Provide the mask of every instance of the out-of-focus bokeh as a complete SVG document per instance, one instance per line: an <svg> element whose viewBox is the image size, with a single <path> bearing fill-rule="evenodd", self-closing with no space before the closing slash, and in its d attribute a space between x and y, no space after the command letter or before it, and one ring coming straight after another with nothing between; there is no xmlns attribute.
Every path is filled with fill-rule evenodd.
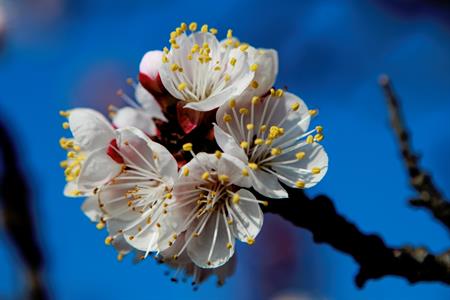
<svg viewBox="0 0 450 300"><path fill-rule="evenodd" d="M81 200L63 198L64 177L58 165L65 155L58 147L58 139L65 134L57 111L76 106L88 106L104 111L109 103L121 105L114 91L125 86L125 78L137 75L139 60L146 51L168 45L168 33L181 22L197 21L218 28L223 35L229 27L242 40L259 47L274 48L279 52L280 68L277 84L299 95L313 108L320 108L319 122L325 126L326 139L324 143L330 158L329 172L324 181L308 192L312 194L324 193L333 198L339 211L360 226L363 231L380 233L389 245L426 245L438 253L449 246L447 232L425 212L409 208L405 202L412 194L387 118L386 106L377 83L378 74L385 73L390 75L400 96L415 147L423 156L423 163L433 174L437 183L450 196L450 126L450 5L448 1L407 0L353 1L207 1L0 0L0 116L14 138L21 165L30 184L37 233L45 255L45 277L53 299L292 299L449 299L450 289L442 284L424 283L411 286L405 280L391 277L369 282L363 290L357 290L352 280L358 268L352 259L324 245L314 245L310 234L268 214L261 235L253 246L239 245L237 273L221 289L211 280L194 292L189 284L173 284L164 273L165 269L150 260L134 266L129 258L117 263L113 249L104 246L105 233L97 230L80 211ZM17 299L24 285L19 259L4 231L0 231L0 299Z"/></svg>

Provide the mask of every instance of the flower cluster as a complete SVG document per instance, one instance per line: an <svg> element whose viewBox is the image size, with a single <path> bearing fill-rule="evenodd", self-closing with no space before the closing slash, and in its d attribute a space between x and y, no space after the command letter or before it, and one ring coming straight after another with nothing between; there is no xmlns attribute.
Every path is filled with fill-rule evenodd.
<svg viewBox="0 0 450 300"><path fill-rule="evenodd" d="M67 182L64 192L68 197L87 197L81 209L100 230L106 227L108 234L104 242L117 248L119 261L126 253L134 252L137 260L146 258L150 253L179 274L192 277L195 286L214 273L221 283L234 271L236 240L252 245L263 225L262 205L268 205L267 198L287 198L288 194L283 186L302 189L312 187L320 181L327 171L328 157L320 143L323 139L323 128L319 126L309 130L311 120L319 111L309 109L299 97L282 89L274 89L278 66L277 51L270 49L258 49L235 38L229 29L223 41L216 39L217 30L204 25L198 30L196 23L182 24L170 36L170 48L146 53L140 63L139 84L129 78L128 83L134 88L135 100L119 90L119 95L127 106L120 108L109 106L110 121L98 112L87 108L77 108L59 113L68 119L62 126L71 131L73 137L60 139L60 146L67 151L67 159L61 162Z"/></svg>

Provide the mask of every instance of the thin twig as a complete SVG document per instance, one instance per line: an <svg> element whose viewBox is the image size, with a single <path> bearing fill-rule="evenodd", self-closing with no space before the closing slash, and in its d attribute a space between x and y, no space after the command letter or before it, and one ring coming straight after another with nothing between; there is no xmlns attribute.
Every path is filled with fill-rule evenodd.
<svg viewBox="0 0 450 300"><path fill-rule="evenodd" d="M398 100L393 90L392 85L388 77L384 75L380 77L380 84L384 91L389 111L391 124L396 136L401 153L410 178L410 183L419 195L410 201L410 204L417 207L422 207L431 211L435 218L445 225L450 230L450 202L446 200L434 183L431 176L419 166L419 156L413 152L408 131L406 127Z"/></svg>
<svg viewBox="0 0 450 300"><path fill-rule="evenodd" d="M289 221L294 225L305 229L311 232L316 243L325 243L342 252L351 256L359 264L359 271L355 278L355 282L358 287L362 288L368 280L380 278L389 275L400 276L412 283L428 281L435 281L450 284L450 251L439 255L433 255L424 248L414 248L410 247L396 248L388 247L379 236L371 234L364 234L353 224L348 221L337 212L331 200L326 196L318 196L311 200L300 190L287 188L289 195L289 199L278 199L269 201L269 205L264 208L265 212L277 214Z"/></svg>

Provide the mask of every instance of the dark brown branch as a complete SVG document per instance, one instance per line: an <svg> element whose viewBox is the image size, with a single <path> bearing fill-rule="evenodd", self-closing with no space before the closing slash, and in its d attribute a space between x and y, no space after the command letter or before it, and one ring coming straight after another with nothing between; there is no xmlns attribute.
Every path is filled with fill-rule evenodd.
<svg viewBox="0 0 450 300"><path fill-rule="evenodd" d="M371 234L364 234L353 224L348 221L337 212L331 200L326 196L319 196L311 200L300 190L287 188L289 195L289 199L278 199L269 201L269 205L263 209L267 212L277 214L289 221L294 225L305 229L311 232L316 243L325 243L342 252L351 256L359 264L359 271L355 278L355 282L358 287L363 287L368 280L380 278L389 275L399 276L405 278L411 283L427 281L435 281L450 284L450 251L439 255L433 255L424 248L414 248L410 247L396 248L387 247L379 236Z"/></svg>
<svg viewBox="0 0 450 300"><path fill-rule="evenodd" d="M24 270L27 282L27 299L47 299L47 289L44 281L42 277L43 261L43 255L36 234L32 216L29 187L26 180L16 155L16 150L14 147L13 141L6 128L0 118L0 152L2 156L3 173L0 179L0 201L3 225L7 234L11 240L23 262Z"/></svg>
<svg viewBox="0 0 450 300"><path fill-rule="evenodd" d="M384 91L389 110L391 124L395 132L401 153L409 174L411 186L416 190L418 196L412 200L410 200L410 204L417 207L422 207L431 211L434 217L445 225L450 230L450 202L445 199L434 183L430 175L419 166L419 156L413 152L408 131L406 127L398 100L393 90L391 82L387 76L380 77L380 84Z"/></svg>

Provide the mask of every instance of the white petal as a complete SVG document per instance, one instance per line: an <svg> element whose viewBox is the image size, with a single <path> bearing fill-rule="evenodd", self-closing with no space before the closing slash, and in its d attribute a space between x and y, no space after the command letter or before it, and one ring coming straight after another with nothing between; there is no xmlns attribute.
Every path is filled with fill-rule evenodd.
<svg viewBox="0 0 450 300"><path fill-rule="evenodd" d="M98 198L97 196L91 196L86 198L81 207L82 210L85 215L93 222L99 222L101 217L103 213L99 207Z"/></svg>
<svg viewBox="0 0 450 300"><path fill-rule="evenodd" d="M235 157L239 159L246 164L248 163L248 158L246 154L242 148L237 144L233 137L224 131L219 127L216 125L214 125L214 133L215 139L220 148L226 153Z"/></svg>
<svg viewBox="0 0 450 300"><path fill-rule="evenodd" d="M292 187L295 187L295 183L298 179L305 183L305 188L309 188L317 184L326 174L328 167L328 158L327 154L321 145L317 143L312 143L300 148L299 151L303 151L307 154L302 160L288 165L273 165L272 169L276 172L284 177L288 178L291 182L281 179L286 184ZM275 162L295 158L295 151L291 156L291 158L281 156L273 161ZM305 173L303 170L310 171L313 168L320 168L320 174ZM288 166L292 168L291 170L282 166Z"/></svg>
<svg viewBox="0 0 450 300"><path fill-rule="evenodd" d="M249 238L253 239L257 236L261 229L263 224L263 219L264 219L262 211L258 203L242 200L241 200L236 204L232 202L231 207L240 220L240 222L234 220L232 227L236 238L244 242L247 242ZM241 198L246 197L244 198L256 199L252 193L244 189L242 189L237 192Z"/></svg>
<svg viewBox="0 0 450 300"><path fill-rule="evenodd" d="M226 227L227 225L221 213L215 211L209 219L205 227L199 236L192 239L187 248L188 254L189 256L196 265L203 268L216 268L226 263L234 253L234 238L230 241L232 245L231 249L227 249L228 237ZM195 228L191 227L186 233L188 237L194 232Z"/></svg>
<svg viewBox="0 0 450 300"><path fill-rule="evenodd" d="M219 175L226 175L230 178L230 183L243 187L251 187L251 182L249 176L242 176L242 170L247 166L242 161L237 158L227 154L224 152L218 162L217 171Z"/></svg>
<svg viewBox="0 0 450 300"><path fill-rule="evenodd" d="M113 178L118 175L121 170L121 166L112 160L110 156L106 154L106 150L101 148L88 154L87 159L82 163L80 174L78 178L78 185L80 189L92 190L95 188L104 184Z"/></svg>
<svg viewBox="0 0 450 300"><path fill-rule="evenodd" d="M85 151L91 151L107 145L114 137L113 128L103 115L96 111L91 109L80 108L71 110L68 119L71 131L77 144Z"/></svg>
<svg viewBox="0 0 450 300"><path fill-rule="evenodd" d="M250 92L250 96L256 95L261 96L271 89L274 84L278 71L278 55L276 50L270 49L256 49L252 47L249 47L248 50L251 64L257 64L258 67L255 73L254 80L258 82L258 86L256 89L250 86L246 90Z"/></svg>
<svg viewBox="0 0 450 300"><path fill-rule="evenodd" d="M149 114L154 118L160 119L161 120L167 122L166 118L162 112L161 107L152 94L147 91L141 84L138 84L135 90L135 97L137 101L141 105L145 112Z"/></svg>
<svg viewBox="0 0 450 300"><path fill-rule="evenodd" d="M271 198L287 198L288 195L284 188L280 184L276 176L268 173L264 171L258 169L249 173L252 180L252 186L256 191L264 196Z"/></svg>
<svg viewBox="0 0 450 300"><path fill-rule="evenodd" d="M144 112L143 110L130 107L125 107L118 110L113 119L113 124L118 128L130 127L129 126L135 127L153 136L157 133L156 127L151 115Z"/></svg>
<svg viewBox="0 0 450 300"><path fill-rule="evenodd" d="M126 165L133 167L137 167L148 171L154 174L157 167L155 164L154 158L154 154L149 144L152 142L151 139L140 130L134 127L124 127L126 128L121 128L116 131L117 137L117 144L119 148L121 156L123 157Z"/></svg>

